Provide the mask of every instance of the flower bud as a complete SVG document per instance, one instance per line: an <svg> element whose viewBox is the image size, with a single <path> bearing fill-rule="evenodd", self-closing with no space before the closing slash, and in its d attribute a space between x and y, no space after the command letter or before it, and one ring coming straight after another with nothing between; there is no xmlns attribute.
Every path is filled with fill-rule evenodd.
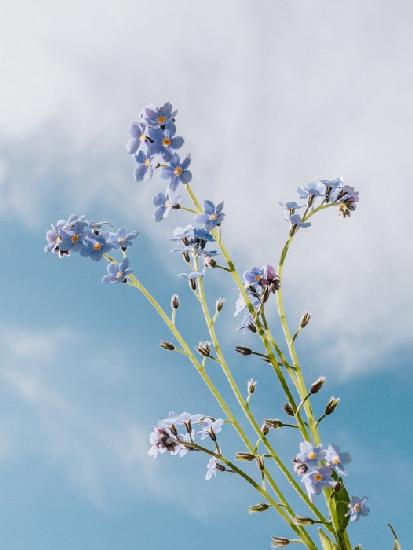
<svg viewBox="0 0 413 550"><path fill-rule="evenodd" d="M251 454L252 453L239 452L235 454L235 459L241 461L252 461L255 459L255 455Z"/></svg>
<svg viewBox="0 0 413 550"><path fill-rule="evenodd" d="M178 309L180 304L179 297L177 294L173 294L171 298L171 308L174 309Z"/></svg>
<svg viewBox="0 0 413 550"><path fill-rule="evenodd" d="M258 503L260 504L253 505L249 507L249 513L252 513L263 512L269 509L269 505L265 503Z"/></svg>
<svg viewBox="0 0 413 550"><path fill-rule="evenodd" d="M248 330L252 332L252 333L256 333L257 331L257 329L254 323L253 324L252 322L247 325Z"/></svg>
<svg viewBox="0 0 413 550"><path fill-rule="evenodd" d="M335 492L339 492L340 491L342 487L342 483L339 481L337 481L333 487L333 491Z"/></svg>
<svg viewBox="0 0 413 550"><path fill-rule="evenodd" d="M191 278L189 281L189 285L192 290L195 291L197 290L197 285L196 280L195 278Z"/></svg>
<svg viewBox="0 0 413 550"><path fill-rule="evenodd" d="M259 455L255 457L257 464L257 465L261 472L262 471L265 469L264 461L264 457L260 455Z"/></svg>
<svg viewBox="0 0 413 550"><path fill-rule="evenodd" d="M290 544L290 540L286 538L273 536L272 538L271 545L272 548L276 548L285 547Z"/></svg>
<svg viewBox="0 0 413 550"><path fill-rule="evenodd" d="M216 260L213 257L209 256L205 256L204 259L204 265L207 267L211 268L215 268L217 264Z"/></svg>
<svg viewBox="0 0 413 550"><path fill-rule="evenodd" d="M316 523L312 518L308 517L295 517L294 519L294 523L296 523L298 525L308 526L309 525L313 525Z"/></svg>
<svg viewBox="0 0 413 550"><path fill-rule="evenodd" d="M262 434L265 436L269 433L270 429L270 427L265 423L263 423L260 429L261 429Z"/></svg>
<svg viewBox="0 0 413 550"><path fill-rule="evenodd" d="M326 380L326 378L325 376L321 376L314 382L313 383L310 388L310 392L311 394L315 394L318 393L324 384Z"/></svg>
<svg viewBox="0 0 413 550"><path fill-rule="evenodd" d="M326 406L325 413L325 415L329 415L332 414L338 405L340 401L340 398L335 398L337 397L332 396Z"/></svg>
<svg viewBox="0 0 413 550"><path fill-rule="evenodd" d="M281 427L283 426L283 422L281 420L277 419L265 419L265 423L268 427L276 429Z"/></svg>
<svg viewBox="0 0 413 550"><path fill-rule="evenodd" d="M226 471L226 467L223 465L217 462L215 467L216 467L217 470L222 471L220 472Z"/></svg>
<svg viewBox="0 0 413 550"><path fill-rule="evenodd" d="M219 312L222 310L225 302L224 298L221 297L217 299L216 304L216 311Z"/></svg>
<svg viewBox="0 0 413 550"><path fill-rule="evenodd" d="M250 348L243 346L236 346L234 350L242 355L247 356L252 354L252 350Z"/></svg>
<svg viewBox="0 0 413 550"><path fill-rule="evenodd" d="M294 467L295 472L299 475L301 476L307 473L308 469L309 469L308 465L303 463L293 461L295 462Z"/></svg>
<svg viewBox="0 0 413 550"><path fill-rule="evenodd" d="M250 379L248 382L247 386L248 394L251 395L255 392L256 386L256 382L254 379Z"/></svg>
<svg viewBox="0 0 413 550"><path fill-rule="evenodd" d="M311 318L311 314L307 312L305 313L304 313L300 321L300 326L301 328L305 328L309 322Z"/></svg>
<svg viewBox="0 0 413 550"><path fill-rule="evenodd" d="M289 404L288 402L284 404L283 408L286 413L290 416L295 416L293 407L292 407L290 403Z"/></svg>
<svg viewBox="0 0 413 550"><path fill-rule="evenodd" d="M185 262L189 264L191 261L189 254L187 252L183 252L182 255L183 258Z"/></svg>
<svg viewBox="0 0 413 550"><path fill-rule="evenodd" d="M166 341L161 341L160 346L164 349L170 351L171 351L175 350L175 346L170 342Z"/></svg>
<svg viewBox="0 0 413 550"><path fill-rule="evenodd" d="M211 346L210 342L206 341L204 342L199 342L196 349L201 355L205 357L209 357L210 356Z"/></svg>

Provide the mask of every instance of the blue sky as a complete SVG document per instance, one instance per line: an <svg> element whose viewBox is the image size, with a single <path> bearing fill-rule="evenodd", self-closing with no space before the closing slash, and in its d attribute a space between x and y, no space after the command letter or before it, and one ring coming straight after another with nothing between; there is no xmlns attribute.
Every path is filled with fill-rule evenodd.
<svg viewBox="0 0 413 550"><path fill-rule="evenodd" d="M284 527L273 514L247 515L248 506L257 502L256 496L230 476L204 482L205 460L197 456L151 460L147 455L147 437L154 423L170 410L220 413L190 365L159 349L159 341L169 336L149 307L132 289L100 285L104 266L75 256L63 262L42 253L44 233L50 222L77 211L141 231L129 257L137 274L166 306L173 291L181 295L180 321L192 345L207 337L186 284L176 277L184 265L169 253L168 237L174 227L191 221L180 213L156 226L151 219L151 196L164 188L159 179L141 187L132 181L133 162L125 152L128 125L145 103L171 101L179 111L178 125L193 159L193 185L200 197L226 201L225 239L242 271L252 264L275 263L288 229L277 201L294 200L296 187L314 179L341 176L361 191L358 211L347 221L328 211L294 244L285 274L285 294L292 323L307 309L314 316L299 345L308 382L323 373L329 379L322 400L332 394L342 397L340 408L323 429L323 440L337 442L352 453L350 491L370 496L371 515L351 528L352 540L372 549L392 547L386 524L390 520L406 542L410 519L412 480L411 404L412 315L410 222L404 211L411 170L410 152L413 129L410 23L413 9L408 1L383 2L263 1L259 10L250 3L214 0L205 7L186 0L171 2L63 2L38 1L35 6L25 0L4 6L0 66L6 77L0 92L0 221L3 233L0 390L0 514L3 546L8 550L86 548L90 550L181 548L268 548L271 535L284 535ZM251 340L234 332L233 305L237 295L230 281L216 272L208 274L208 294L212 304L220 294L227 299L220 327L239 385L254 377L258 380L255 408L258 417L280 416L283 401L270 373L257 361L235 357L231 347ZM273 441L287 461L295 452L297 443L290 435L274 434ZM236 438L227 434L228 449L239 450Z"/></svg>

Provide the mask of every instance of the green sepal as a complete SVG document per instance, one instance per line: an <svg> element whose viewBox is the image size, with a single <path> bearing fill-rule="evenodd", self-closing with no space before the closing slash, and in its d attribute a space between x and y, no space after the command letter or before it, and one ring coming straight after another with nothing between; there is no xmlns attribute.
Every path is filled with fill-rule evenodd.
<svg viewBox="0 0 413 550"><path fill-rule="evenodd" d="M329 539L322 529L319 529L319 535L323 550L339 550L336 544Z"/></svg>

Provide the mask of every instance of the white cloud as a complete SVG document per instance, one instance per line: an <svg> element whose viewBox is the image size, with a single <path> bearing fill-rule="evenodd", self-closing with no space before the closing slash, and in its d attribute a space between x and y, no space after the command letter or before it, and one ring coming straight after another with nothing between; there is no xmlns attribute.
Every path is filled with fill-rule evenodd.
<svg viewBox="0 0 413 550"><path fill-rule="evenodd" d="M127 124L143 103L171 99L180 110L179 125L193 154L194 186L213 199L226 199L225 235L244 264L275 260L287 230L276 202L295 197L295 186L315 178L341 175L361 192L361 206L351 220L341 221L331 212L316 220L310 233L300 235L292 252L285 287L293 318L308 308L313 312L314 344L329 338L337 343L331 353L346 375L375 368L379 355L405 343L411 331L410 271L412 267L409 218L402 211L410 178L410 145L413 135L413 111L410 100L413 85L408 56L413 41L405 17L395 17L397 5L404 14L413 8L407 1L368 3L331 1L263 2L260 9L247 1L210 2L207 8L188 0L177 3L126 1L120 10L115 2L81 2L68 2L39 1L9 3L3 16L0 51L7 52L0 60L1 74L8 74L0 91L1 140L6 143L0 187L1 213L10 219L16 216L32 228L44 226L45 203L72 210L115 209L132 224L139 215L141 227L151 218L150 199L154 186L148 185L144 191L131 183L131 161L123 151ZM153 225L144 228L158 238L163 230ZM381 344L372 348L371 339ZM16 42L16 34L25 38Z"/></svg>

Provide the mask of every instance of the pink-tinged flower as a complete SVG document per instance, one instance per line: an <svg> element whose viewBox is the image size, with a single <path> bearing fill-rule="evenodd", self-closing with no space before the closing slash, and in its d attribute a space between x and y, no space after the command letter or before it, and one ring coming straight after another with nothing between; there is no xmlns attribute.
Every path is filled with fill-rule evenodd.
<svg viewBox="0 0 413 550"><path fill-rule="evenodd" d="M160 454L167 452L172 455L177 455L181 457L188 453L188 449L178 441L175 436L169 428L156 426L150 435L150 442L151 446L148 452L149 455L155 458Z"/></svg>
<svg viewBox="0 0 413 550"><path fill-rule="evenodd" d="M209 418L204 418L202 421L203 426L199 433L202 440L206 439L208 437L214 438L216 434L220 432L224 423L224 419L216 419L216 420Z"/></svg>

